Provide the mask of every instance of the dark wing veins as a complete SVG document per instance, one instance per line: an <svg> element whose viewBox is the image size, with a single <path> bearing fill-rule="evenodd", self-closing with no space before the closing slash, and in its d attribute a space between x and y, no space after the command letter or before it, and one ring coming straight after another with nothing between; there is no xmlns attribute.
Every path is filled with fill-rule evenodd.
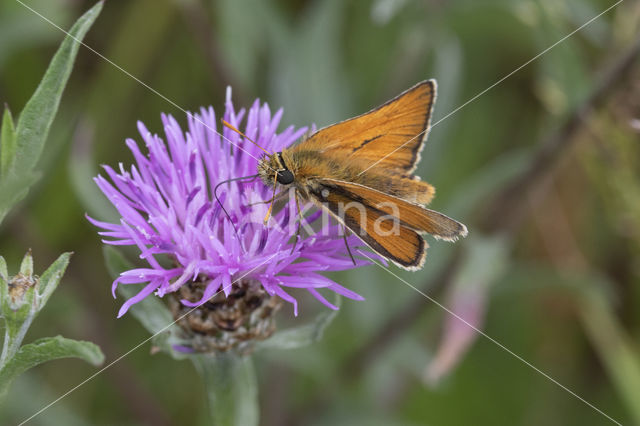
<svg viewBox="0 0 640 426"><path fill-rule="evenodd" d="M378 135L369 139L364 140L358 147L354 148L352 152L356 152L358 150L362 148L369 143L383 136L384 135Z"/></svg>

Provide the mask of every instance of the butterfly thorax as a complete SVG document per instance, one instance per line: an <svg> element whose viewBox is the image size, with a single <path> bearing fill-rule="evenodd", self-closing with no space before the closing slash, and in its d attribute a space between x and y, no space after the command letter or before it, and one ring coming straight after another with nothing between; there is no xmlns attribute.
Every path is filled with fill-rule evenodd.
<svg viewBox="0 0 640 426"><path fill-rule="evenodd" d="M418 178L389 172L382 174L376 168L366 169L371 163L351 159L347 161L343 158L335 158L330 155L312 150L305 150L293 148L261 158L258 167L259 174L266 186L273 186L275 182L286 187L292 185L296 188L303 198L309 198L308 190L317 186L318 181L325 179L350 182L379 190L404 199L422 204L427 204L433 196L434 191L432 186L425 182L421 182Z"/></svg>
<svg viewBox="0 0 640 426"><path fill-rule="evenodd" d="M266 186L272 186L276 183L286 187L292 185L306 198L308 186L313 184L316 179L331 178L341 180L359 181L360 168L350 166L335 160L326 155L317 152L292 149L288 149L263 157L258 164L258 173Z"/></svg>

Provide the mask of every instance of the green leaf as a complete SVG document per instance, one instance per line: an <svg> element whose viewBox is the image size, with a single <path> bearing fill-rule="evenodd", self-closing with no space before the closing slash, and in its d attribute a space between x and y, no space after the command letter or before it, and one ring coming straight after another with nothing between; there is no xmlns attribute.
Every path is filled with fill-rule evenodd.
<svg viewBox="0 0 640 426"><path fill-rule="evenodd" d="M592 291L584 293L579 306L579 312L582 323L603 364L611 379L614 386L626 404L635 424L640 424L640 360L633 340L625 333L624 328L607 302L605 298L599 297L597 293Z"/></svg>
<svg viewBox="0 0 640 426"><path fill-rule="evenodd" d="M8 271L6 261L1 255L0 258L0 279L7 281L8 281L9 277L8 276Z"/></svg>
<svg viewBox="0 0 640 426"><path fill-rule="evenodd" d="M41 154L51 125L55 116L65 87L72 69L81 41L99 14L103 5L102 0L80 17L71 29L53 58L43 78L35 92L24 108L19 118L16 131L17 143L14 160L11 169L13 173L20 175L30 172L34 167Z"/></svg>
<svg viewBox="0 0 640 426"><path fill-rule="evenodd" d="M0 398L5 395L12 381L18 376L27 370L42 363L55 359L73 357L82 359L95 366L102 364L104 360L104 355L98 346L90 342L80 341L65 338L60 336L39 339L32 343L21 347L13 358L0 371Z"/></svg>
<svg viewBox="0 0 640 426"><path fill-rule="evenodd" d="M56 53L37 89L25 106L18 120L17 127L13 130L13 122L7 108L4 115L0 134L2 142L0 149L0 173L3 178L0 182L0 222L13 206L26 196L29 187L35 183L39 176L32 171L42 152L49 130L57 111L63 91L70 74L81 41L101 11L103 2L101 1L81 17L74 25Z"/></svg>
<svg viewBox="0 0 640 426"><path fill-rule="evenodd" d="M4 317L4 314L2 314L9 306L8 284L9 278L5 259L0 256L0 316Z"/></svg>
<svg viewBox="0 0 640 426"><path fill-rule="evenodd" d="M27 195L29 187L35 183L40 177L40 173L26 173L19 176L13 175L9 175L3 178L0 182L0 223L10 210L10 209Z"/></svg>
<svg viewBox="0 0 640 426"><path fill-rule="evenodd" d="M15 154L16 148L16 135L14 122L9 107L5 103L5 108L0 131L0 176L5 177L9 169Z"/></svg>
<svg viewBox="0 0 640 426"><path fill-rule="evenodd" d="M132 306L128 311L152 334L168 331L177 325L168 326L174 323L174 319L171 313L168 309L158 298L152 297L148 297ZM113 247L105 246L103 252L107 268L111 276L115 279L124 271L133 269L133 265L125 259L123 255ZM135 285L118 285L118 294L127 299L133 297L140 291L140 287Z"/></svg>
<svg viewBox="0 0 640 426"><path fill-rule="evenodd" d="M34 272L33 263L33 257L30 249L25 255L21 263L20 269L20 273L24 276L32 277Z"/></svg>
<svg viewBox="0 0 640 426"><path fill-rule="evenodd" d="M337 315L338 310L325 310L317 316L313 322L297 327L276 332L268 339L263 341L257 342L256 349L294 349L304 347L312 344L322 339L325 330ZM334 303L338 308L341 304L341 298L336 293Z"/></svg>
<svg viewBox="0 0 640 426"><path fill-rule="evenodd" d="M239 356L231 354L220 354L216 356L206 355L199 355L190 357L204 382L212 424L223 426L248 426L257 425L259 417L258 398L258 385L251 358L247 356Z"/></svg>
<svg viewBox="0 0 640 426"><path fill-rule="evenodd" d="M72 254L71 251L63 254L41 275L39 282L39 298L40 296L38 310L42 310L51 295L58 285L68 265Z"/></svg>
<svg viewBox="0 0 640 426"><path fill-rule="evenodd" d="M106 266L109 273L114 280L123 272L127 270L133 269L133 265L128 261L120 251L115 248L111 246L105 245L103 248L103 254L105 261Z"/></svg>

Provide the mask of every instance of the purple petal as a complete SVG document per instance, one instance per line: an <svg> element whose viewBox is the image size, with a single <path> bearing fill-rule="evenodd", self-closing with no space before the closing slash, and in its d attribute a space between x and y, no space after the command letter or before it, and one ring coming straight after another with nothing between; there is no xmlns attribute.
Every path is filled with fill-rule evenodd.
<svg viewBox="0 0 640 426"><path fill-rule="evenodd" d="M153 282L146 286L136 295L129 299L123 304L118 313L117 317L119 318L126 313L130 306L142 300L153 292L160 284Z"/></svg>

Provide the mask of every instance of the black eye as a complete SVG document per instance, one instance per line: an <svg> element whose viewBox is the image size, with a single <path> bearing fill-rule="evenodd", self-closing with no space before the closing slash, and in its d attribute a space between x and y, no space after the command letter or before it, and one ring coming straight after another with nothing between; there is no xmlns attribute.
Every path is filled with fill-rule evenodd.
<svg viewBox="0 0 640 426"><path fill-rule="evenodd" d="M283 185L288 185L290 184L294 181L294 177L293 173L289 170L281 170L277 172L277 182Z"/></svg>

